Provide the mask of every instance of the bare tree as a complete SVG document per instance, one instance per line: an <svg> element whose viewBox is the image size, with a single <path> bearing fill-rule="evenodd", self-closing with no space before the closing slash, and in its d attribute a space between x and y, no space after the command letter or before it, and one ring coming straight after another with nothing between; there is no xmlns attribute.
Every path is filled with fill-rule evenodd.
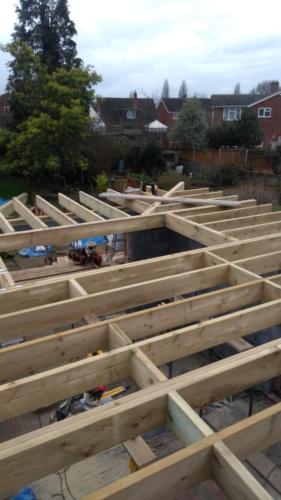
<svg viewBox="0 0 281 500"><path fill-rule="evenodd" d="M241 89L240 84L238 81L235 85L234 90L234 92L232 92L236 95L240 95L241 93Z"/></svg>
<svg viewBox="0 0 281 500"><path fill-rule="evenodd" d="M165 79L164 83L163 84L161 96L163 98L169 98L170 96L170 91L168 79Z"/></svg>
<svg viewBox="0 0 281 500"><path fill-rule="evenodd" d="M261 82L259 82L255 87L254 86L250 92L250 93L255 94L266 95L274 92L280 90L279 80L265 80Z"/></svg>
<svg viewBox="0 0 281 500"><path fill-rule="evenodd" d="M183 80L180 86L178 96L179 98L183 99L187 98L188 92L187 85L185 81L186 80Z"/></svg>

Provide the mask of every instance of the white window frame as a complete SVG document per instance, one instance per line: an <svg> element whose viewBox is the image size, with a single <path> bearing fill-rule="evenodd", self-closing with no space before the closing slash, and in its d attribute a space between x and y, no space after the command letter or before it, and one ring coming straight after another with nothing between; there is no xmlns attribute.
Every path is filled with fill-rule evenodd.
<svg viewBox="0 0 281 500"><path fill-rule="evenodd" d="M225 107L223 111L223 119L226 121L233 121L237 120L241 118L241 107Z"/></svg>
<svg viewBox="0 0 281 500"><path fill-rule="evenodd" d="M181 112L172 112L172 116L173 120L178 120L180 113Z"/></svg>
<svg viewBox="0 0 281 500"><path fill-rule="evenodd" d="M10 114L10 106L6 105L4 107L4 113L6 114Z"/></svg>
<svg viewBox="0 0 281 500"><path fill-rule="evenodd" d="M127 113L127 119L131 119L132 120L136 119L136 111L134 110L128 110Z"/></svg>
<svg viewBox="0 0 281 500"><path fill-rule="evenodd" d="M258 118L271 118L272 108L270 107L262 107L258 108Z"/></svg>

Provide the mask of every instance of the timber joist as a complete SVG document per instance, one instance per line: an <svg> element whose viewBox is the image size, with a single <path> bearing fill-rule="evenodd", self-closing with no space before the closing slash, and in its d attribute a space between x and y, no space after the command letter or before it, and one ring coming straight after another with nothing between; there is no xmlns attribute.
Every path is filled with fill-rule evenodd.
<svg viewBox="0 0 281 500"><path fill-rule="evenodd" d="M138 471L88 495L87 499L153 499L157 497L174 499L205 480L213 479L229 498L268 499L269 494L244 466L242 461L250 455L281 441L281 403L215 433L198 414L198 409L281 375L281 339L277 338L257 347L250 345L248 336L262 330L266 332L281 325L281 216L268 204L258 206L254 200L243 200L238 208L212 206L212 198L221 199L223 192L212 193L206 188L188 190L180 183L167 193L159 190L158 195L166 197L187 197L210 200L210 205L188 207L179 202L164 204L150 200L116 199L118 208L82 192L77 202L62 194L58 195L60 209L37 195L37 207L42 211L39 215L27 207L25 194L0 207L0 253L28 246L47 244L63 245L83 237L167 228L199 243L204 248L126 264L53 277L17 287L5 261L0 258L0 343L23 337L23 343L0 348L0 422L24 415L104 384L109 385L131 377L136 387L136 391L108 404L0 443L0 495L4 497L42 477L122 443L138 465ZM238 354L169 379L164 374L162 365L220 345L227 342ZM158 461L142 437L144 433L166 424L182 444L182 449ZM21 220L31 229L14 231ZM97 351L103 352L91 357L86 356ZM15 212L21 217L16 219L11 214ZM48 227L50 221L58 226Z"/></svg>

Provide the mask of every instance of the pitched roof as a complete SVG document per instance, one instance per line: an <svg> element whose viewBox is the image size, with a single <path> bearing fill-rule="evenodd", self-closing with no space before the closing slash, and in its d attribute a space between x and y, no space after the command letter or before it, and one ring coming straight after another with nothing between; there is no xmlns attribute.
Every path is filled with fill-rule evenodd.
<svg viewBox="0 0 281 500"><path fill-rule="evenodd" d="M169 112L180 112L182 105L184 100L180 98L162 98L162 100L164 103L166 107Z"/></svg>
<svg viewBox="0 0 281 500"><path fill-rule="evenodd" d="M216 94L211 96L211 107L240 106L247 106L261 99L263 97L259 94Z"/></svg>
<svg viewBox="0 0 281 500"><path fill-rule="evenodd" d="M167 131L169 127L159 121L158 120L154 120L154 121L146 125L146 128L150 131L160 131L158 130Z"/></svg>
<svg viewBox="0 0 281 500"><path fill-rule="evenodd" d="M181 98L163 98L162 100L167 108L168 112L180 112L183 104L186 101L190 100L195 99L199 101L201 106L206 112L210 111L210 99L208 98L200 98L194 97L192 98L183 99Z"/></svg>
<svg viewBox="0 0 281 500"><path fill-rule="evenodd" d="M105 98L100 98L98 101L101 118L105 121L106 125L122 125L129 123L138 127L142 128L147 124L156 119L156 110L154 102L152 98L116 98L109 97ZM127 111L136 111L136 117L132 119L127 118Z"/></svg>

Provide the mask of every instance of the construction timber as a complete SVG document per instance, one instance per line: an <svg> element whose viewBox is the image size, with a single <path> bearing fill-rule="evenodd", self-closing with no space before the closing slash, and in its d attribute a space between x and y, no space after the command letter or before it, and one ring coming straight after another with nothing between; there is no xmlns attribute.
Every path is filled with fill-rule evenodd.
<svg viewBox="0 0 281 500"><path fill-rule="evenodd" d="M0 497L5 497L35 480L124 442L132 456L143 453L139 470L88 495L87 499L175 499L192 487L212 478L229 498L262 499L272 498L241 462L248 456L281 441L281 402L215 433L199 415L199 410L214 402L281 375L281 338L254 348L242 338L249 334L281 324L281 212L273 212L271 204L257 205L256 200L243 200L237 208L212 206L211 199L237 200L237 196L224 197L222 192L209 192L208 188L188 190L180 183L168 192L158 190L158 196L210 199L210 205L188 206L179 202L164 204L147 196L147 201L115 198L119 206L114 206L83 192L79 192L79 203L59 193L60 209L37 195L37 205L44 215L36 216L26 204L26 194L21 195L0 208L0 252L7 252L34 245L65 245L70 241L90 236L167 228L203 245L200 249L97 270L82 270L74 274L56 276L17 286L3 259L0 263L0 343L24 336L25 342L0 349L0 421L31 412L88 390L101 384L109 384L131 376L139 390L109 404L0 443ZM160 369L162 365L226 342L233 346L237 354L168 380ZM156 461L140 435L167 423L184 446L181 450ZM31 228L23 231L16 230L23 222ZM104 353L88 358L86 353L98 351ZM82 318L86 318L86 324L75 327ZM56 222L57 227L47 227L50 220ZM18 218L10 216L16 211Z"/></svg>

